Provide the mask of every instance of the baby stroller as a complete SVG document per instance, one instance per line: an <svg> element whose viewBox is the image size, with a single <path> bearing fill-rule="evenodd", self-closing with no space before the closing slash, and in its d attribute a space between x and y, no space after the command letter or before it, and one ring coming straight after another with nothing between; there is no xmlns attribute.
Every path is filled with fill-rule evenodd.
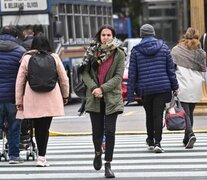
<svg viewBox="0 0 207 180"><path fill-rule="evenodd" d="M33 140L33 124L31 120L23 120L22 123L21 131L20 140L19 150L22 151L26 151L26 159L29 160L31 156L32 160L36 160L35 159L37 152L36 146ZM7 139L8 139L8 124L6 120L5 119L4 123L2 131L3 130L2 148L2 152L0 152L0 162L2 157L3 158L4 158L6 162L8 159L8 151L9 147Z"/></svg>
<svg viewBox="0 0 207 180"><path fill-rule="evenodd" d="M28 161L31 156L34 161L37 154L37 149L35 144L33 140L34 131L33 130L33 121L31 120L23 120L21 128L20 145L20 151L23 150L27 150L26 157L26 158Z"/></svg>

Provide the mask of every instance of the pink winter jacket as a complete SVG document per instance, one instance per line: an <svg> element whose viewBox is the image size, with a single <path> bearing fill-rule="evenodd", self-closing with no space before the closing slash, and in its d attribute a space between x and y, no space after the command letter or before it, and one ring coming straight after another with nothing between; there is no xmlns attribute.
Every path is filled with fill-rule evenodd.
<svg viewBox="0 0 207 180"><path fill-rule="evenodd" d="M54 53L52 55L54 58L56 62L57 72L58 74L59 83L58 85L58 81L54 89L48 92L39 93L32 90L29 85L28 82L26 82L26 77L28 68L28 64L30 57L28 54L23 56L21 60L21 64L18 73L16 83L16 105L23 105L23 111L17 111L17 113L16 118L21 119L34 118L59 116L63 116L64 114L64 108L63 97L65 98L69 96L69 81L63 65L58 55Z"/></svg>

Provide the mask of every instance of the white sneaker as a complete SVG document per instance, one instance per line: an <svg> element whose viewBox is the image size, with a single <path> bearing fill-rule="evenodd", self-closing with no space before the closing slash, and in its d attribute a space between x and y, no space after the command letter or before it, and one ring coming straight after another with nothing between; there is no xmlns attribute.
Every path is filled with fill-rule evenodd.
<svg viewBox="0 0 207 180"><path fill-rule="evenodd" d="M164 151L165 150L161 148L160 144L155 144L154 151L156 153L163 153Z"/></svg>
<svg viewBox="0 0 207 180"><path fill-rule="evenodd" d="M36 163L36 167L46 167L50 166L46 159L40 158L38 158Z"/></svg>
<svg viewBox="0 0 207 180"><path fill-rule="evenodd" d="M154 142L153 141L149 142L151 141L146 141L147 147L148 145L148 150L150 151L154 150Z"/></svg>
<svg viewBox="0 0 207 180"><path fill-rule="evenodd" d="M19 164L24 162L24 159L20 157L14 157L9 160L9 164Z"/></svg>

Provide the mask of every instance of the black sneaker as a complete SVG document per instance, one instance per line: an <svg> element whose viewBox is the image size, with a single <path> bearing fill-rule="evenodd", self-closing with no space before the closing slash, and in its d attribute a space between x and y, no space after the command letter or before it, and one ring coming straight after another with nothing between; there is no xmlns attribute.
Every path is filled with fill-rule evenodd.
<svg viewBox="0 0 207 180"><path fill-rule="evenodd" d="M187 149L192 149L193 148L194 144L196 141L196 137L195 136L191 136L188 141L185 147Z"/></svg>
<svg viewBox="0 0 207 180"><path fill-rule="evenodd" d="M157 153L163 153L164 151L161 147L160 143L156 143L154 147L154 152Z"/></svg>
<svg viewBox="0 0 207 180"><path fill-rule="evenodd" d="M183 140L183 145L186 146L188 142L188 140L189 139L185 138Z"/></svg>
<svg viewBox="0 0 207 180"><path fill-rule="evenodd" d="M146 143L148 146L148 150L153 150L155 145L154 140L152 140L148 138L146 139Z"/></svg>

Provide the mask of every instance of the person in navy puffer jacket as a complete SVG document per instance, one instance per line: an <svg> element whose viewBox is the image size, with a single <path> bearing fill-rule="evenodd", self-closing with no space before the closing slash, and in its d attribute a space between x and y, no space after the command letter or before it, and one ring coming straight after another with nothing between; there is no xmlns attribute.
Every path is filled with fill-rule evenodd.
<svg viewBox="0 0 207 180"><path fill-rule="evenodd" d="M134 100L135 92L138 96L142 96L143 104L146 114L146 121L147 137L146 141L150 149L157 153L164 152L162 148L160 143L162 139L163 118L163 114L165 106L165 103L169 102L171 99L172 92L177 93L178 89L178 82L176 78L173 60L171 56L169 47L161 40L155 38L155 31L153 26L149 24L144 24L140 29L140 36L142 39L140 43L133 48L131 52L129 68L128 75L127 94L129 102Z"/></svg>
<svg viewBox="0 0 207 180"><path fill-rule="evenodd" d="M16 118L15 94L15 87L16 79L18 71L20 64L20 60L23 54L26 50L21 46L17 42L17 29L13 26L5 26L1 29L0 38L0 128L2 131L4 118L5 118L8 123L8 142L9 148L8 152L9 158L9 163L12 164L22 163L23 159L19 155L20 130L21 124L21 120L17 119Z"/></svg>

